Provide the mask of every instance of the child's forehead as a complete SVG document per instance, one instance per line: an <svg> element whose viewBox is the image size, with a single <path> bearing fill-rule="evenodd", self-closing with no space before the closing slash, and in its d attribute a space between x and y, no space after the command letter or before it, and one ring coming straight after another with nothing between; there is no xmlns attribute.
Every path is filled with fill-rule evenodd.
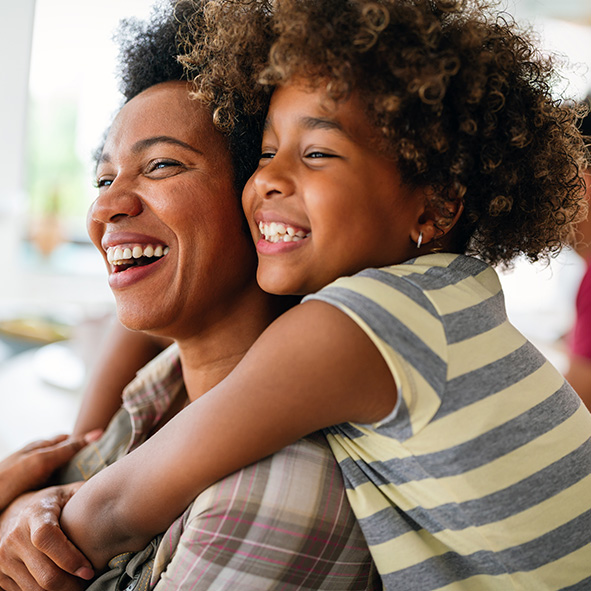
<svg viewBox="0 0 591 591"><path fill-rule="evenodd" d="M367 111L358 93L354 91L347 96L340 99L333 98L329 92L328 83L317 84L312 86L305 81L297 79L277 87L273 93L266 121L266 128L287 122L297 125L303 129L311 130L320 129L348 134L353 132L373 127L367 115Z"/></svg>
<svg viewBox="0 0 591 591"><path fill-rule="evenodd" d="M265 125L265 140L280 143L319 141L335 142L334 149L339 144L341 148L374 157L385 157L394 164L397 160L385 138L383 132L371 119L359 93L353 92L347 97L336 101L328 92L326 86L313 88L300 84L286 84L277 87L271 101Z"/></svg>

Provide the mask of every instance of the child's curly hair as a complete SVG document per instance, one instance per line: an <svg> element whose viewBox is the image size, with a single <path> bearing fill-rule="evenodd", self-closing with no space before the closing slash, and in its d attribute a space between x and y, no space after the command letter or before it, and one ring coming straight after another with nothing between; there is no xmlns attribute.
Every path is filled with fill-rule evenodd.
<svg viewBox="0 0 591 591"><path fill-rule="evenodd" d="M506 13L495 14L491 5L479 0L210 0L205 6L205 29L190 42L190 50L181 58L185 65L209 63L194 76L197 96L217 105L215 119L220 128L231 128L239 106L254 112L266 109L272 88L297 76L328 83L328 92L338 100L357 90L384 139L384 149L395 157L405 182L434 188L438 201L463 198L464 211L457 225L458 251L477 255L491 264L508 263L521 253L533 261L557 251L572 239L572 222L584 213L582 168L587 157L577 124L581 109L551 96L555 75L551 58L540 56L530 39Z"/></svg>

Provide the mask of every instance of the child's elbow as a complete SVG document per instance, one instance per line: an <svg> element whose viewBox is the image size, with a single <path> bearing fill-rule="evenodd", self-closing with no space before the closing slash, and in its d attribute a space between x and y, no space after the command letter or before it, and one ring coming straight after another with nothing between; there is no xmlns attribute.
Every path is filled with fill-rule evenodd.
<svg viewBox="0 0 591 591"><path fill-rule="evenodd" d="M118 493L116 487L93 487L91 492L83 486L64 508L61 521L62 528L68 537L85 555L97 571L105 568L110 560L119 554L129 551L139 551L145 546L144 539L131 518L132 513L125 501L125 496Z"/></svg>

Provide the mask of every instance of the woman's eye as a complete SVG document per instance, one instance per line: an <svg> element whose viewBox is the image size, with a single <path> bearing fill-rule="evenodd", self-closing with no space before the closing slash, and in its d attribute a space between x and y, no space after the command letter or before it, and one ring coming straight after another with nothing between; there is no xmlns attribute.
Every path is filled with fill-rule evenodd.
<svg viewBox="0 0 591 591"><path fill-rule="evenodd" d="M148 174L153 172L170 168L178 167L182 166L180 162L172 160L157 160L150 163L147 168L147 172Z"/></svg>
<svg viewBox="0 0 591 591"><path fill-rule="evenodd" d="M107 187L111 185L113 181L112 179L102 178L100 178L95 181L94 185L95 187L101 189L99 188Z"/></svg>
<svg viewBox="0 0 591 591"><path fill-rule="evenodd" d="M275 154L272 152L262 152L259 159L262 160L272 159L273 158Z"/></svg>

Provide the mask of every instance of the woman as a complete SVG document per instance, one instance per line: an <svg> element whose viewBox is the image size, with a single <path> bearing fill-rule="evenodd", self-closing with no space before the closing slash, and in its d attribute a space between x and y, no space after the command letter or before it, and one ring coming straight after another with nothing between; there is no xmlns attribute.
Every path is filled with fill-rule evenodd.
<svg viewBox="0 0 591 591"><path fill-rule="evenodd" d="M189 99L186 84L160 71L165 83L151 75L147 90L128 82L138 93L126 103L110 129L96 169L99 195L88 216L91 237L105 257L120 319L127 327L174 339L178 343L142 372L125 393L125 408L118 413L100 441L88 447L67 471L86 478L139 445L184 407L207 391L230 371L262 331L285 307L285 302L262 292L255 282L256 255L244 225L237 189L247 171L244 132L229 139L214 129L209 108ZM154 582L162 574L161 585L174 588L257 589L281 587L285 589L372 589L375 573L363 538L346 501L338 468L324 441L313 437L297 443L263 461L231 475L204 492L170 529L156 557ZM6 591L21 589L76 589L80 584L67 573L88 577L88 563L64 544L50 554L54 564L42 556L49 543L61 540L54 527L46 528L31 544L26 535L42 518L56 525L60 503L53 494L49 512L38 509L48 498L37 492L35 506L24 511L18 501L3 513L0 523L0 587ZM94 583L96 589L124 587L131 581L116 569ZM149 29L152 37L177 26L174 18ZM153 559L156 543L147 549L147 556Z"/></svg>

